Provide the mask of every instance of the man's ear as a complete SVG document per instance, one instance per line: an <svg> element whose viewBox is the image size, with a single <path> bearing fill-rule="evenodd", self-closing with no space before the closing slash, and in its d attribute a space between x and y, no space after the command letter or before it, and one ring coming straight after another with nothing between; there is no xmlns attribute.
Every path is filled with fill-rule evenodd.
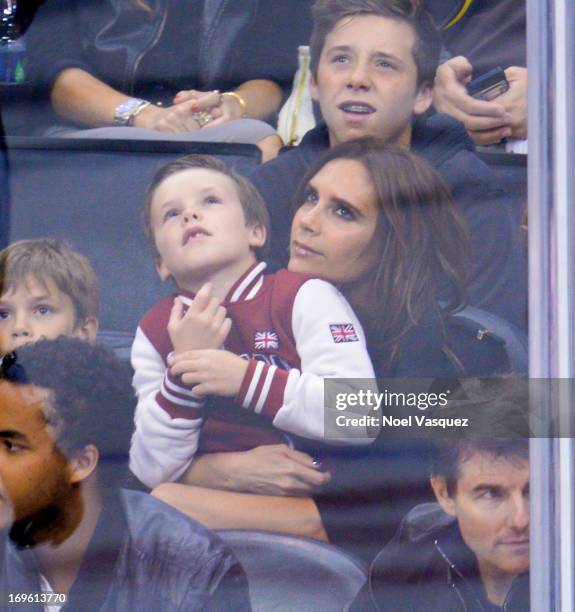
<svg viewBox="0 0 575 612"><path fill-rule="evenodd" d="M267 232L265 227L263 224L257 223L250 227L250 233L249 246L253 248L257 248L261 247L265 244L267 237Z"/></svg>
<svg viewBox="0 0 575 612"><path fill-rule="evenodd" d="M319 102L319 90L317 82L316 75L312 73L310 76L310 93L312 98L315 102Z"/></svg>
<svg viewBox="0 0 575 612"><path fill-rule="evenodd" d="M93 473L97 466L99 461L99 452L96 446L90 444L75 452L69 461L70 473L71 471L70 480L71 483L79 483L85 480Z"/></svg>
<svg viewBox="0 0 575 612"><path fill-rule="evenodd" d="M74 336L86 341L90 342L94 342L96 338L99 327L99 321L97 317L90 316L86 318L82 323L78 325L74 333Z"/></svg>
<svg viewBox="0 0 575 612"><path fill-rule="evenodd" d="M431 84L427 83L423 83L419 88L418 92L417 92L413 111L415 115L419 115L424 113L428 110L431 105L432 101L433 89Z"/></svg>
<svg viewBox="0 0 575 612"><path fill-rule="evenodd" d="M456 516L455 507L455 500L449 495L446 481L444 477L438 476L431 476L430 483L436 498L443 510L448 514L452 516Z"/></svg>
<svg viewBox="0 0 575 612"><path fill-rule="evenodd" d="M165 282L171 278L171 273L167 269L163 263L160 257L158 257L155 262L155 266L158 273L162 281Z"/></svg>

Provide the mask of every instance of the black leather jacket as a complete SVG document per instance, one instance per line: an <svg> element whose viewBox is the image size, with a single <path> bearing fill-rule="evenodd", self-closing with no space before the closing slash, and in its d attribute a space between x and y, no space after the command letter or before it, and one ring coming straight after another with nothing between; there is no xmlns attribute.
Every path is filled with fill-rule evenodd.
<svg viewBox="0 0 575 612"><path fill-rule="evenodd" d="M368 581L359 594L346 610L350 612L371 612L375 611L396 612L482 612L489 609L482 589L475 557L463 541L457 524L454 518L444 513L436 502L415 507L404 519L394 538L384 547L371 565ZM529 612L529 574L523 574L514 580L503 606L504 612Z"/></svg>
<svg viewBox="0 0 575 612"><path fill-rule="evenodd" d="M118 493L109 493L77 577L69 593L65 610L71 612L177 612L226 612L230 610L250 612L251 608L246 578L243 569L223 542L207 529L148 494L124 490ZM4 595L8 593L40 593L39 571L33 549L18 550L3 532L0 536L0 588L3 595L0 611L43 612L45 607L38 603L10 603Z"/></svg>
<svg viewBox="0 0 575 612"><path fill-rule="evenodd" d="M191 88L202 90L230 90L251 79L266 79L274 81L285 91L289 90L297 65L297 45L307 43L310 27L308 13L309 0L274 1L266 0L214 0L209 3L209 11L205 10L204 0L144 0L151 10L144 10L132 0L47 0L38 10L28 32L29 72L41 95L47 97L58 74L67 68L80 68L123 93L166 102L180 89ZM160 92L154 86L164 75L165 69L183 76L176 90ZM142 70L152 51L155 55L156 80ZM187 20L182 28L175 22L172 11ZM169 47L169 54L163 60L163 51Z"/></svg>

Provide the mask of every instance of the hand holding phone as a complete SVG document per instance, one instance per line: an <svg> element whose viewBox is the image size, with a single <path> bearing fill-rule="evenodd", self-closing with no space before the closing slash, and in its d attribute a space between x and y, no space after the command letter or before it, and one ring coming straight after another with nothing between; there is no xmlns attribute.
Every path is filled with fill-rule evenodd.
<svg viewBox="0 0 575 612"><path fill-rule="evenodd" d="M504 71L501 67L497 67L470 81L467 85L467 91L470 96L476 99L490 101L501 95L509 90L509 84Z"/></svg>

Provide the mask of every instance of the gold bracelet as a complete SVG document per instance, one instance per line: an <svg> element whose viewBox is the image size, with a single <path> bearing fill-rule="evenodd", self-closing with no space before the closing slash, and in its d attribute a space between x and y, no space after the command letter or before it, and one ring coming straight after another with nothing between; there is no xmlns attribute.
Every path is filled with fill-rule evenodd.
<svg viewBox="0 0 575 612"><path fill-rule="evenodd" d="M224 96L228 96L234 98L238 103L242 109L242 113L241 117L245 119L248 115L247 106L245 101L238 93L234 92L225 92L220 95L220 99L223 101Z"/></svg>

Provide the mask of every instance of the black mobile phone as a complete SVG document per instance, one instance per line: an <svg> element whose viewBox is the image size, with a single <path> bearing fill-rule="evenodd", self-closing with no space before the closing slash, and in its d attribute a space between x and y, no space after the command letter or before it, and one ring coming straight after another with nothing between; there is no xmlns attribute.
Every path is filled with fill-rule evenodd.
<svg viewBox="0 0 575 612"><path fill-rule="evenodd" d="M467 91L469 95L477 99L489 101L506 92L510 87L502 67L497 67L470 81L467 86Z"/></svg>

